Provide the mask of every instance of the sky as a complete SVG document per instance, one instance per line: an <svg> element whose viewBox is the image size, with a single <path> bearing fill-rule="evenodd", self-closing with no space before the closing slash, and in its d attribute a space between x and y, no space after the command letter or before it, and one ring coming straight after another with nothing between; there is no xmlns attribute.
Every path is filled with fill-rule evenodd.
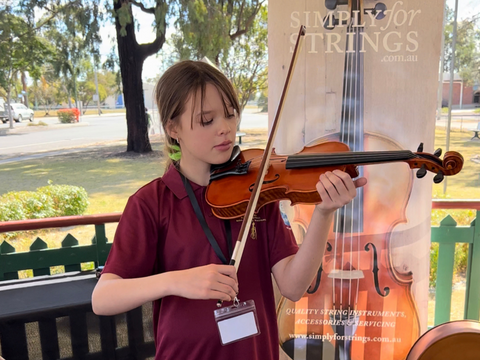
<svg viewBox="0 0 480 360"><path fill-rule="evenodd" d="M151 25L153 21L153 15L147 14L133 5L134 16L137 24L140 24L139 29L136 34L137 40L140 43L147 43L152 42L155 38L155 33ZM112 39L115 44L116 42L115 26L109 23L105 25L101 32L102 40L102 44L100 48L100 52L104 60L112 48ZM458 0L458 19L461 20L470 17L471 15L480 13L480 0ZM162 63L161 58L155 55L152 55L145 60L144 66L143 77L144 81L149 78L153 78L162 72ZM447 3L450 8L454 9L455 5L455 0L447 0ZM170 26L167 30L167 36L168 38L174 29ZM166 48L168 44L164 44L164 48ZM164 50L162 49L160 53Z"/></svg>
<svg viewBox="0 0 480 360"><path fill-rule="evenodd" d="M469 17L473 14L477 14L480 13L480 0L458 0L458 20L462 20ZM450 8L454 9L455 5L455 0L447 0L447 3Z"/></svg>
<svg viewBox="0 0 480 360"><path fill-rule="evenodd" d="M135 31L138 44L149 43L155 40L155 32L152 26L154 18L153 14L148 14L133 6L133 11L136 24L139 24L139 29ZM105 25L101 31L102 43L100 47L100 52L103 61L106 59L107 55L111 52L112 42L116 45L116 33L114 24L109 23ZM161 58L156 55L152 55L145 60L143 69L144 69L142 77L144 81L149 78L153 78L162 71L162 63ZM167 36L168 38L174 29L170 26L167 30ZM162 49L165 49L168 45L164 44ZM160 50L160 53L164 50Z"/></svg>

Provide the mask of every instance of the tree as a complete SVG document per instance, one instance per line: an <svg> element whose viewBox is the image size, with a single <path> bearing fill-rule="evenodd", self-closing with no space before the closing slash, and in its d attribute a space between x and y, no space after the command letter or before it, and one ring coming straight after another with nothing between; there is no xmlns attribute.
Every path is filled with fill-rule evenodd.
<svg viewBox="0 0 480 360"><path fill-rule="evenodd" d="M266 6L262 6L250 29L246 32L244 36L237 38L233 43L228 55L222 59L222 68L233 84L238 93L240 105L242 110L250 99L255 98L257 92L263 92L267 87L268 69L267 71L268 61L267 56L268 50L267 45L268 39L267 20L267 10Z"/></svg>
<svg viewBox="0 0 480 360"><path fill-rule="evenodd" d="M248 32L261 8L264 1L254 0L179 0L179 6L177 10L177 19L175 23L178 33L173 36L173 43L179 55L180 59L201 59L205 57L213 60L217 66L220 65L222 55L227 54L233 43L237 39Z"/></svg>
<svg viewBox="0 0 480 360"><path fill-rule="evenodd" d="M172 38L173 44L180 59L195 59L199 60L205 58L212 59L218 67L222 69L237 91L242 110L250 98L267 87L267 7L264 1L252 0L233 0L229 1L199 0L192 1L180 0L176 24L177 32Z"/></svg>
<svg viewBox="0 0 480 360"><path fill-rule="evenodd" d="M27 71L31 74L38 75L39 69L42 64L51 53L48 44L41 38L35 35L34 30L42 25L32 23L29 16L16 16L20 9L7 6L0 10L0 55L0 85L5 89L7 97L7 108L9 113L10 123L10 127L13 128L13 122L10 105L11 101L11 94L18 72Z"/></svg>
<svg viewBox="0 0 480 360"><path fill-rule="evenodd" d="M62 76L67 94L70 108L72 106L70 96L72 93L77 103L77 79L83 70L82 66L86 59L88 64L91 55L99 59L98 46L101 40L99 34L100 27L103 16L101 11L99 11L99 0L93 0L88 2L78 1L67 2L58 13L54 20L52 20L48 29L44 34L55 47L56 50L51 63L57 76Z"/></svg>
<svg viewBox="0 0 480 360"><path fill-rule="evenodd" d="M480 83L480 30L478 26L480 19L480 13L457 23L457 32L456 47L454 71L460 75L467 84L472 85L476 83ZM453 53L452 45L453 39L453 29L454 13L447 5L447 19L444 34L444 72L450 72L452 55Z"/></svg>
<svg viewBox="0 0 480 360"><path fill-rule="evenodd" d="M97 93L96 89L94 69L90 67L87 72L85 78L79 82L79 99L83 102L84 106L84 112L86 111L89 104L93 99L94 95ZM115 80L115 74L104 70L104 73L98 73L97 76L99 99L100 102L103 102L110 95L112 95L116 92L117 88Z"/></svg>
<svg viewBox="0 0 480 360"><path fill-rule="evenodd" d="M115 23L117 38L117 44L127 121L127 151L131 151L139 153L149 152L152 151L148 136L148 127L144 101L142 79L143 63L147 57L156 53L161 49L165 41L166 27L170 1L168 0L155 0L153 7L147 7L141 1L129 0L113 0L113 11L115 18ZM151 43L143 44L138 44L135 33L135 21L132 10L132 6L135 6L144 12L154 16L154 25L156 36L155 40Z"/></svg>
<svg viewBox="0 0 480 360"><path fill-rule="evenodd" d="M43 105L45 112L45 116L49 115L49 112L54 105L56 105L55 94L56 96L56 87L60 86L58 79L56 82L49 83L47 79L44 75L41 75L40 79L34 79L33 84L30 89L30 93L33 93L35 103L35 106Z"/></svg>

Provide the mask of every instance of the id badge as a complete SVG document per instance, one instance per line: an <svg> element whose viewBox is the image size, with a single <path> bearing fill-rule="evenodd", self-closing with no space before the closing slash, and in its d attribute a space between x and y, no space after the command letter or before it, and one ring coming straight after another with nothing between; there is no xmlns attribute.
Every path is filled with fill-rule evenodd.
<svg viewBox="0 0 480 360"><path fill-rule="evenodd" d="M215 318L219 331L222 345L226 345L244 339L255 336L260 334L260 330L258 326L258 322L255 305L253 300L243 301L235 302L234 305L215 310L214 313Z"/></svg>

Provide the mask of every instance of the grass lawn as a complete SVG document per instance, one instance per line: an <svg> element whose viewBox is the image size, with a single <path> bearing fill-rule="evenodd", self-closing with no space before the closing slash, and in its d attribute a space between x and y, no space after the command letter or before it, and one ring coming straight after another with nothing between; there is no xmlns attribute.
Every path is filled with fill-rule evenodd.
<svg viewBox="0 0 480 360"><path fill-rule="evenodd" d="M460 131L455 129L450 132L450 150L460 152L464 159L464 163L462 171L458 174L452 177L446 177L447 190L444 194L444 183L436 184L433 185L433 198L444 199L480 199L480 140L469 141L473 135L473 131ZM475 217L475 211L471 210L458 210L454 211L450 210L448 212L460 225L468 225ZM435 148L442 148L445 153L446 145L446 132L444 128L437 127L435 139ZM447 214L446 210L437 210L432 212L432 225L438 225L440 220L444 218ZM476 158L479 162L475 162Z"/></svg>

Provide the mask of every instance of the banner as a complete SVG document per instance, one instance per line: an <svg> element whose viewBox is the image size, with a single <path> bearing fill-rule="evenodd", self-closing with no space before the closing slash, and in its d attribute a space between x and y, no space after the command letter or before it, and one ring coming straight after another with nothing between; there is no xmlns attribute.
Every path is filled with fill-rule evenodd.
<svg viewBox="0 0 480 360"><path fill-rule="evenodd" d="M382 2L353 0L299 1L278 0L269 2L269 121L271 125L278 104L300 25L306 25L306 34L285 103L275 143L276 154L294 154L309 146L330 141L343 141L354 151L417 150L421 142L425 152L433 153L437 91L443 16L443 2L431 0L419 1L386 0ZM284 359L305 360L320 359L397 360L404 359L412 345L425 329L427 321L432 173L419 180L405 162L359 167L361 174L369 179L366 188L359 191L355 201L337 212L328 240L322 265L306 294L296 304L284 298L278 298L279 342ZM300 245L308 225L314 207L303 205L292 207L282 203Z"/></svg>

